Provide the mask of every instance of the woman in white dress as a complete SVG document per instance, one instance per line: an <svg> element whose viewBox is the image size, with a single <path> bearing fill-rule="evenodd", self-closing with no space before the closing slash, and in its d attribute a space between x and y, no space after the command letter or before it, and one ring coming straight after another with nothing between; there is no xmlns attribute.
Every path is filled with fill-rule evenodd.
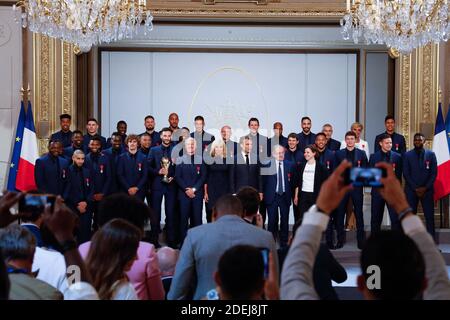
<svg viewBox="0 0 450 320"><path fill-rule="evenodd" d="M122 219L114 219L106 224L94 235L86 261L87 267L92 277L94 287L97 291L99 298L103 300L138 300L136 292L133 286L129 281L126 272L130 270L133 263L137 258L137 252L142 233L137 227Z"/></svg>

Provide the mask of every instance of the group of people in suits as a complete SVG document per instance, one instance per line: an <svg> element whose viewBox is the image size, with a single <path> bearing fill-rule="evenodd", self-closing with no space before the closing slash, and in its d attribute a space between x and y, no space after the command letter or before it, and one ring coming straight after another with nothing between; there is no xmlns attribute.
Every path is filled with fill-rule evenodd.
<svg viewBox="0 0 450 320"><path fill-rule="evenodd" d="M375 152L370 156L368 143L360 138L363 127L360 123L354 123L342 142L332 139L333 129L332 124L325 124L317 135L311 132L312 123L310 117L302 117L301 122L302 132L283 136L283 126L279 121L273 124L274 135L269 138L259 133L259 122L256 117L248 120L249 133L235 142L231 140L232 130L230 126L222 126L219 137L215 137L204 130L205 122L202 116L194 117L195 131L191 133L187 127L180 128L178 114L171 113L168 120L169 125L158 132L155 128L155 117L149 116L144 118L145 132L139 135L127 134L127 123L119 121L116 131L107 139L98 133L99 125L96 119L88 119L85 136L80 130L70 131L71 117L66 114L60 116L61 130L51 135L48 153L36 161L35 176L38 189L43 192L61 195L65 201L80 217L78 239L80 243L88 241L97 227L96 214L100 201L109 194L123 192L146 201L152 210L151 225L152 242L159 246L158 237L161 232L161 213L164 198L166 240L169 246L176 247L181 245L189 228L202 224L204 204L208 223L212 220L215 203L223 194L236 193L243 187L252 187L259 193L260 201L259 211L269 230L279 242L281 247L287 246L289 230L289 212L292 204L295 222L301 220L303 215L315 202L322 184L338 165L346 159L355 167L373 167L380 161L391 163L399 180L405 177L405 189L411 206L416 213L419 199L426 217L428 231L434 235L433 183L436 177L437 165L434 153L423 148L425 137L419 133L414 136L414 149L406 153L406 143L403 136L395 132L395 119L388 115L385 120L386 131L375 138ZM363 187L355 187L347 195L332 215L326 233L327 244L331 249L342 248L345 242L344 218L349 208L356 214L358 248L363 245L365 238L363 214ZM380 230L386 203L373 187L371 207L371 231ZM388 207L393 228L398 228L399 224L392 208ZM334 229L337 234L337 242L334 241Z"/></svg>

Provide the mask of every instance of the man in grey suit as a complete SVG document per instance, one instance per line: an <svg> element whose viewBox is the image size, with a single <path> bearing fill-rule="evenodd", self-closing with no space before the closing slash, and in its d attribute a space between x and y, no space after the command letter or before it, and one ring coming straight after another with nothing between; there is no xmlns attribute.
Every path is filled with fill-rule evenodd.
<svg viewBox="0 0 450 320"><path fill-rule="evenodd" d="M179 260L176 267L175 273L168 296L168 300L184 299L188 298L191 289L194 290L193 300L203 299L208 291L216 287L213 277L213 273L217 270L218 262L223 253L228 249L237 245L251 245L257 247L266 248L271 250L276 263L276 272L278 276L278 261L276 251L276 246L272 234L260 228L247 223L241 218L243 210L242 204L237 197L230 195L225 195L217 200L213 214L213 223L202 225L189 230L182 246Z"/></svg>
<svg viewBox="0 0 450 320"><path fill-rule="evenodd" d="M398 214L405 236L398 232L386 231L384 233L374 234L363 249L361 261L362 273L358 278L358 287L366 299L416 299L421 297L426 300L450 300L450 284L444 260L420 219L409 206L400 183L394 173L392 166L386 163L380 163L376 166L387 170L387 177L381 179L383 186L379 191L388 204L392 206ZM322 232L326 229L330 214L337 206L351 186L343 184L342 173L352 166L345 159L323 185L315 205L306 213L301 226L297 232L283 266L281 282L281 300L317 300L318 296L313 285L313 265L319 248ZM403 251L408 251L415 255L414 260L407 256L399 260L396 255L405 255ZM385 243L388 238L400 240ZM380 277L377 281L372 275ZM411 262L405 263L409 258Z"/></svg>

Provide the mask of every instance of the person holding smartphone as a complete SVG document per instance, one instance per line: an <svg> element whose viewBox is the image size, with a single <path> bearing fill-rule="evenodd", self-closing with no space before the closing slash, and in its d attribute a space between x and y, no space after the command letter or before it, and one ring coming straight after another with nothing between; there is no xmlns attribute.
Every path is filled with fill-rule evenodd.
<svg viewBox="0 0 450 320"><path fill-rule="evenodd" d="M64 198L67 206L75 212L79 217L79 226L77 232L77 240L79 244L89 241L91 237L92 212L91 211L91 200L93 196L93 183L91 180L90 170L86 168L83 165L85 161L85 156L83 150L76 150L72 156L73 163L68 170L68 177L66 187L64 193Z"/></svg>

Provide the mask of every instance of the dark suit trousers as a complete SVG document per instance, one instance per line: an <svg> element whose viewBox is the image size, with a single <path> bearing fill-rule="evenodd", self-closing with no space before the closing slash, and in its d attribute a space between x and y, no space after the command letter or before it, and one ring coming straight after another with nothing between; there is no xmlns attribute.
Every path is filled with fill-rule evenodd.
<svg viewBox="0 0 450 320"><path fill-rule="evenodd" d="M87 242L91 240L92 232L92 211L89 205L86 209L86 212L82 214L79 211L76 207L70 206L71 209L77 214L79 218L79 222L78 226L75 231L76 236L78 244L79 245L83 243Z"/></svg>
<svg viewBox="0 0 450 320"><path fill-rule="evenodd" d="M281 195L276 194L274 200L271 204L267 204L268 224L268 231L272 233L275 239L279 233L280 239L280 246L287 246L289 227L289 219L290 199L286 200L284 194L280 196ZM278 225L278 212L280 212L280 230L279 232Z"/></svg>
<svg viewBox="0 0 450 320"><path fill-rule="evenodd" d="M160 220L161 222L161 208L163 196L164 196L165 215L166 217L165 224L167 241L170 246L174 245L176 241L177 230L176 229L177 224L176 223L175 209L176 197L176 191L165 188L167 189L155 190L152 192L151 201L152 209L154 217L151 222L151 226L152 234L156 237L161 231Z"/></svg>
<svg viewBox="0 0 450 320"><path fill-rule="evenodd" d="M338 214L338 210L336 209L337 210L333 210L330 215L330 219L328 224L327 227L325 234L327 244L334 245L334 241L333 232L335 228L337 231L338 225L337 227Z"/></svg>
<svg viewBox="0 0 450 320"><path fill-rule="evenodd" d="M415 213L417 213L417 207L420 200L422 206L425 218L427 231L434 237L435 237L434 211L434 204L433 193L431 190L426 192L423 197L424 198L419 199L414 191L406 187L405 191L407 198L409 204Z"/></svg>
<svg viewBox="0 0 450 320"><path fill-rule="evenodd" d="M355 188L355 189L346 194L340 204L338 209L337 230L337 238L338 242L345 243L345 234L344 223L347 206L349 200L351 198L354 209L356 221L357 233L357 239L360 243L364 242L365 238L364 224L363 215L363 188Z"/></svg>
<svg viewBox="0 0 450 320"><path fill-rule="evenodd" d="M384 210L386 202L381 196L378 192L372 192L371 207L371 233L378 232L381 230L381 226L384 214ZM391 230L400 230L400 223L398 219L397 213L394 211L392 207L388 206L389 215L391 222Z"/></svg>
<svg viewBox="0 0 450 320"><path fill-rule="evenodd" d="M190 199L184 194L181 195L179 199L180 199L180 237L182 243L186 236L189 225L192 227L194 227L202 224L203 197L203 193L197 193L194 199Z"/></svg>
<svg viewBox="0 0 450 320"><path fill-rule="evenodd" d="M92 224L92 228L94 232L98 230L99 226L98 225L98 214L99 202L97 201L92 201L91 206L92 210L92 218L93 222Z"/></svg>
<svg viewBox="0 0 450 320"><path fill-rule="evenodd" d="M315 204L316 200L317 197L315 196L313 192L305 192L301 191L299 194L299 205L298 203L299 211L299 219L302 220L305 212L307 212L311 206Z"/></svg>

